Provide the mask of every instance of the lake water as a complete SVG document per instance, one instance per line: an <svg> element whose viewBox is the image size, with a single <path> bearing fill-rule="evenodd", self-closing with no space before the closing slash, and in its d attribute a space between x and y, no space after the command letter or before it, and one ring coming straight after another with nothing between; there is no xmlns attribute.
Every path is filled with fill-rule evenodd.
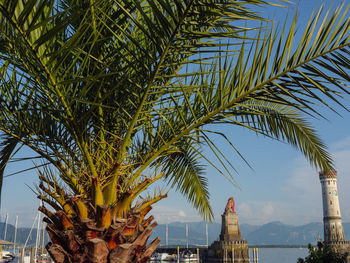
<svg viewBox="0 0 350 263"><path fill-rule="evenodd" d="M308 249L306 248L259 248L258 251L258 263L296 263L298 258L305 258L308 254ZM250 262L253 263L253 255L251 247L250 250Z"/></svg>
<svg viewBox="0 0 350 263"><path fill-rule="evenodd" d="M308 254L308 249L306 248L259 248L259 263L296 263L298 258L305 258ZM252 261L252 253L250 248L251 258L251 263Z"/></svg>
<svg viewBox="0 0 350 263"><path fill-rule="evenodd" d="M298 258L304 258L306 257L308 253L308 249L306 248L259 248L258 251L258 259L259 259L258 263L296 263ZM253 263L252 253L252 249L250 247L250 255L251 263ZM161 261L165 263L168 261Z"/></svg>

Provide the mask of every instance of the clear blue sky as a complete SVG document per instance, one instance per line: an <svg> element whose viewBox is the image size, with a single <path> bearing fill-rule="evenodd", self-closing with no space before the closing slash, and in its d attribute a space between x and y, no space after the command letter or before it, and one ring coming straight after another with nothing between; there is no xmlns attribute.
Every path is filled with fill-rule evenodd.
<svg viewBox="0 0 350 263"><path fill-rule="evenodd" d="M280 221L288 224L299 225L311 222L322 222L322 205L320 185L318 178L318 171L310 167L301 154L288 145L265 138L246 131L240 128L229 129L229 135L233 142L253 166L254 170L247 167L241 159L228 148L223 149L232 160L239 172L235 177L239 187L233 186L221 176L212 168L208 167L206 174L209 179L209 187L211 195L211 202L216 221L220 221L223 210L227 200L232 195L236 200L236 209L240 217L240 223L261 224L272 221ZM340 203L343 221L350 222L350 191L345 190L350 187L350 113L339 109L342 117L335 114L330 111L326 111L326 117L330 120L312 120L313 124L317 129L333 155L338 172L338 182ZM9 213L9 222L13 224L15 220L15 215L19 214L19 226L30 226L34 220L39 202L31 190L36 182L37 175L35 171L30 171L10 177L5 178L2 196L1 213L1 220L3 221L6 213ZM194 210L180 194L171 191L168 198L155 205L153 213L159 223L163 223L175 221L200 221L201 219ZM299 21L300 29L305 24L315 5L320 5L321 1L301 0ZM278 20L283 20L287 14L294 14L297 5L290 5L289 9L273 9L265 10L271 18L276 15ZM5 173L11 173L19 170L18 164L9 166ZM325 1L325 6L335 6L343 1L336 0L334 1Z"/></svg>

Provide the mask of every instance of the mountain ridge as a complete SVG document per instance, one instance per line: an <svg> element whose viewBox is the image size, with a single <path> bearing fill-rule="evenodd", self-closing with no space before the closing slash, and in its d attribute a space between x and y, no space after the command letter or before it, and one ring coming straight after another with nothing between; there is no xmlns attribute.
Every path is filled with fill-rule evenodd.
<svg viewBox="0 0 350 263"><path fill-rule="evenodd" d="M288 246L301 245L305 246L309 243L315 244L319 238L323 239L323 223L319 222L313 222L299 226L289 225L278 221L274 221L261 225L240 224L240 229L243 239L247 240L250 245L279 245ZM168 224L168 245L186 245L187 243L193 245L206 246L205 222L196 222L186 223L174 222ZM208 241L209 245L215 240L217 240L221 231L221 224L217 223L208 224ZM154 231L151 237L151 239L158 236L162 238L161 245L165 246L165 224L160 224ZM343 225L346 238L350 236L350 222L344 222ZM188 241L186 238L186 224L188 224Z"/></svg>
<svg viewBox="0 0 350 263"><path fill-rule="evenodd" d="M248 241L249 245L281 245L285 246L292 245L306 245L309 243L315 244L318 238L323 238L323 223L319 222L313 222L299 226L289 225L276 220L262 225L240 224L240 230L242 234L242 238ZM168 224L168 245L178 245L183 246L187 244L201 246L206 246L207 242L206 235L206 222L190 222L186 223L178 222L173 222ZM217 240L221 231L221 224L217 223L208 224L208 241L209 245L215 240ZM160 246L165 246L165 240L166 224L159 224L154 230L150 238L150 241L159 236L161 240ZM18 228L17 233L17 243L24 244L29 234L31 228ZM8 241L13 242L14 238L14 226L8 223L6 239ZM345 236L350 240L350 222L344 222L343 225ZM36 232L35 227L29 237L28 246L35 244ZM0 223L0 239L4 239L4 223ZM186 237L186 224L188 224L188 240ZM47 240L47 235L45 235L45 240Z"/></svg>

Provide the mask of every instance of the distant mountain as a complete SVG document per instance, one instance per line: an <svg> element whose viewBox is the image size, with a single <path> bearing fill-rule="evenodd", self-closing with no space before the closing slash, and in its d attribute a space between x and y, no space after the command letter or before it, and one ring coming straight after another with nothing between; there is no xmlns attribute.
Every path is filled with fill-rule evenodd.
<svg viewBox="0 0 350 263"><path fill-rule="evenodd" d="M320 237L323 237L323 233L320 232L323 228L323 223L311 223L306 225L300 226L293 226L284 224L280 222L272 222L267 224L266 224L247 234L245 237L251 245L275 245L279 244L284 245L305 245L309 243L315 243L320 233Z"/></svg>
<svg viewBox="0 0 350 263"><path fill-rule="evenodd" d="M271 222L260 226L245 224L240 225L240 229L243 238L247 240L250 245L306 245L309 243L315 243L317 238L319 237L323 238L323 223L312 223L300 226L293 226L281 223L282 222ZM177 222L168 224L168 245L186 245L186 223L181 223ZM206 245L205 222L193 222L188 224L189 234L188 243L195 245ZM208 225L209 244L218 239L221 229L221 224L214 223ZM155 228L151 238L158 236L162 239L161 245L165 245L165 239L166 225L160 225ZM350 223L344 223L344 231L350 233Z"/></svg>
<svg viewBox="0 0 350 263"><path fill-rule="evenodd" d="M280 222L271 222L260 226L256 225L244 224L240 224L240 230L244 239L248 240L249 245L307 245L309 242L315 244L318 237L323 238L323 223L311 223L300 226L295 226L284 224ZM192 222L188 223L188 233L189 237L187 242L186 236L186 223L175 222L168 224L168 245L180 245L184 246L188 243L191 245L206 246L206 222ZM218 239L221 229L221 224L217 223L208 224L208 232L209 244ZM166 224L161 224L155 228L150 239L151 240L158 236L161 238L161 245L165 245ZM18 228L17 233L17 243L24 244L29 235L30 229L28 228ZM14 226L8 223L6 236L6 240L13 242L14 238ZM350 241L350 222L345 222L343 225L346 238ZM28 246L35 244L36 234L36 229L33 229L28 241ZM0 239L4 239L5 226L4 223L0 223ZM46 233L45 238L45 243L47 243L48 238ZM42 235L40 232L40 238Z"/></svg>
<svg viewBox="0 0 350 263"><path fill-rule="evenodd" d="M255 225L245 224L241 224L239 227L243 237L246 238L247 235L261 227L262 226Z"/></svg>
<svg viewBox="0 0 350 263"><path fill-rule="evenodd" d="M31 234L29 237L30 229L31 228L18 228L17 231L16 239L16 243L22 244L26 244L25 243L28 237L28 240L27 245L29 246L35 244L37 231L36 228L32 230ZM8 241L13 242L14 240L15 227L11 224L7 224L6 239L5 236L5 223L1 222L3 223L0 223L0 239L5 239ZM43 242L47 243L48 237L47 233L45 236L45 240L47 240ZM40 233L40 238L42 238L42 233Z"/></svg>

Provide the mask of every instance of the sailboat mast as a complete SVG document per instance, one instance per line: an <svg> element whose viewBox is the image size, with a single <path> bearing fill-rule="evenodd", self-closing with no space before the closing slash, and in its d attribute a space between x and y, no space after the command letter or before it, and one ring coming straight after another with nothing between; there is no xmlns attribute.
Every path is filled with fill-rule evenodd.
<svg viewBox="0 0 350 263"><path fill-rule="evenodd" d="M168 246L168 224L166 224L166 246Z"/></svg>
<svg viewBox="0 0 350 263"><path fill-rule="evenodd" d="M43 223L42 232L42 249L41 253L44 254L44 241L45 231L46 223Z"/></svg>
<svg viewBox="0 0 350 263"><path fill-rule="evenodd" d="M8 217L8 213L6 213L5 227L4 234L4 240L6 240L7 229Z"/></svg>
<svg viewBox="0 0 350 263"><path fill-rule="evenodd" d="M37 214L34 220L31 228L28 235L24 245L22 249L21 258L21 262L24 262L24 259L23 259L26 246L30 237L31 237L31 234L35 224L35 222L38 216L38 214Z"/></svg>
<svg viewBox="0 0 350 263"><path fill-rule="evenodd" d="M188 224L186 224L186 234L187 246L186 246L188 250Z"/></svg>
<svg viewBox="0 0 350 263"><path fill-rule="evenodd" d="M40 234L40 219L41 215L39 210L38 215L38 221L37 226L36 241L35 249L34 258L34 262L37 262L37 253L38 249Z"/></svg>
<svg viewBox="0 0 350 263"><path fill-rule="evenodd" d="M17 253L16 252L16 241L17 231L18 219L18 215L16 215L15 224L14 240L13 243L14 241L13 250L13 254Z"/></svg>
<svg viewBox="0 0 350 263"><path fill-rule="evenodd" d="M206 222L206 244L207 248L209 244L207 243L209 243L208 240L209 242L208 237L208 225Z"/></svg>

